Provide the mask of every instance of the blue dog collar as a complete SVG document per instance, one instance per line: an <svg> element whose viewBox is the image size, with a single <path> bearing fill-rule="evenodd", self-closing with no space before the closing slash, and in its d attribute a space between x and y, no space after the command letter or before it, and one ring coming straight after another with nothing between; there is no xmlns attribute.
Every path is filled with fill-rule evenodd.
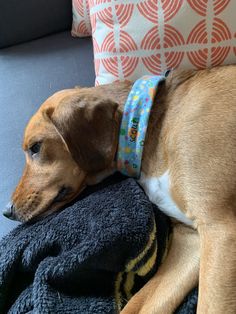
<svg viewBox="0 0 236 314"><path fill-rule="evenodd" d="M164 81L169 72L168 70L164 76L144 76L135 82L130 92L125 105L120 129L118 150L117 157L117 167L119 171L125 175L132 177L139 178L140 176L142 156L145 139L151 108L156 94L158 90L158 86L160 82Z"/></svg>

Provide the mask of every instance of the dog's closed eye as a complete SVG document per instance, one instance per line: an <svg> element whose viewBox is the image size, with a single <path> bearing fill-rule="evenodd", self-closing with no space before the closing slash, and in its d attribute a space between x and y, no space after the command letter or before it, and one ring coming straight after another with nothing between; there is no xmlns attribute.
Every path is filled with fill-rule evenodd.
<svg viewBox="0 0 236 314"><path fill-rule="evenodd" d="M72 189L69 187L65 187L63 186L59 191L55 198L54 197L53 203L62 201L67 195L68 197L68 194L72 192Z"/></svg>
<svg viewBox="0 0 236 314"><path fill-rule="evenodd" d="M32 157L33 157L40 152L41 144L42 143L38 142L34 143L31 147L30 145L29 152L31 156Z"/></svg>

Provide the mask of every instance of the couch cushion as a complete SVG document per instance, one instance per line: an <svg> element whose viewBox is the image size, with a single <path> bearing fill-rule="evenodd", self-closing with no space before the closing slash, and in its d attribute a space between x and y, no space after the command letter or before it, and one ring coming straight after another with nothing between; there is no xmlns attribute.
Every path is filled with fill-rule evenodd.
<svg viewBox="0 0 236 314"><path fill-rule="evenodd" d="M72 5L71 1L65 0L25 0L21 1L17 0L0 0L0 48L34 39L40 37L53 33L69 29L71 27L72 19Z"/></svg>
<svg viewBox="0 0 236 314"><path fill-rule="evenodd" d="M91 41L89 38L85 39L73 39L69 32L65 32L51 36L25 44L5 49L0 50L0 67L1 71L0 76L0 197L0 238L10 230L16 223L4 218L1 213L9 199L14 188L21 175L24 164L24 157L21 147L23 132L26 124L31 116L45 99L55 92L61 89L72 87L76 85L85 86L92 86L94 82L93 57Z"/></svg>

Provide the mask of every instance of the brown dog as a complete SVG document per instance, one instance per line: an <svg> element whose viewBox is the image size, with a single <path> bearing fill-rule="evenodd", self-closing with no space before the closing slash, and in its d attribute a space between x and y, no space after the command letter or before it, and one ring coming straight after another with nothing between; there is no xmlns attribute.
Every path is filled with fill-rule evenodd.
<svg viewBox="0 0 236 314"><path fill-rule="evenodd" d="M148 127L142 162L142 174L140 182L150 199L164 211L184 223L174 223L174 230L172 242L168 255L157 274L129 302L122 312L126 314L130 313L173 313L185 295L199 282L198 314L236 313L236 130L236 65L200 71L173 72L161 87L153 106ZM12 197L13 204L8 208L6 215L12 218L27 220L37 215L44 215L57 209L75 197L88 184L97 182L116 168L115 158L117 149L119 128L124 104L132 85L131 83L116 83L93 88L79 88L61 91L49 98L40 108L31 120L26 128L23 146L26 156L26 169Z"/></svg>

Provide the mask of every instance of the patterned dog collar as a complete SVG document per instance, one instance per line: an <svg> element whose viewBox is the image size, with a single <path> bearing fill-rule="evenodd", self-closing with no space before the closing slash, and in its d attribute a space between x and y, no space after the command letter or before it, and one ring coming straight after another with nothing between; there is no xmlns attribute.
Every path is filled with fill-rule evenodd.
<svg viewBox="0 0 236 314"><path fill-rule="evenodd" d="M130 92L124 108L124 111L121 124L119 138L119 143L117 157L117 167L119 171L125 175L132 177L139 178L140 176L142 156L148 122L153 101L158 90L159 83L163 81L169 73L166 72L165 76L144 76L135 82Z"/></svg>

